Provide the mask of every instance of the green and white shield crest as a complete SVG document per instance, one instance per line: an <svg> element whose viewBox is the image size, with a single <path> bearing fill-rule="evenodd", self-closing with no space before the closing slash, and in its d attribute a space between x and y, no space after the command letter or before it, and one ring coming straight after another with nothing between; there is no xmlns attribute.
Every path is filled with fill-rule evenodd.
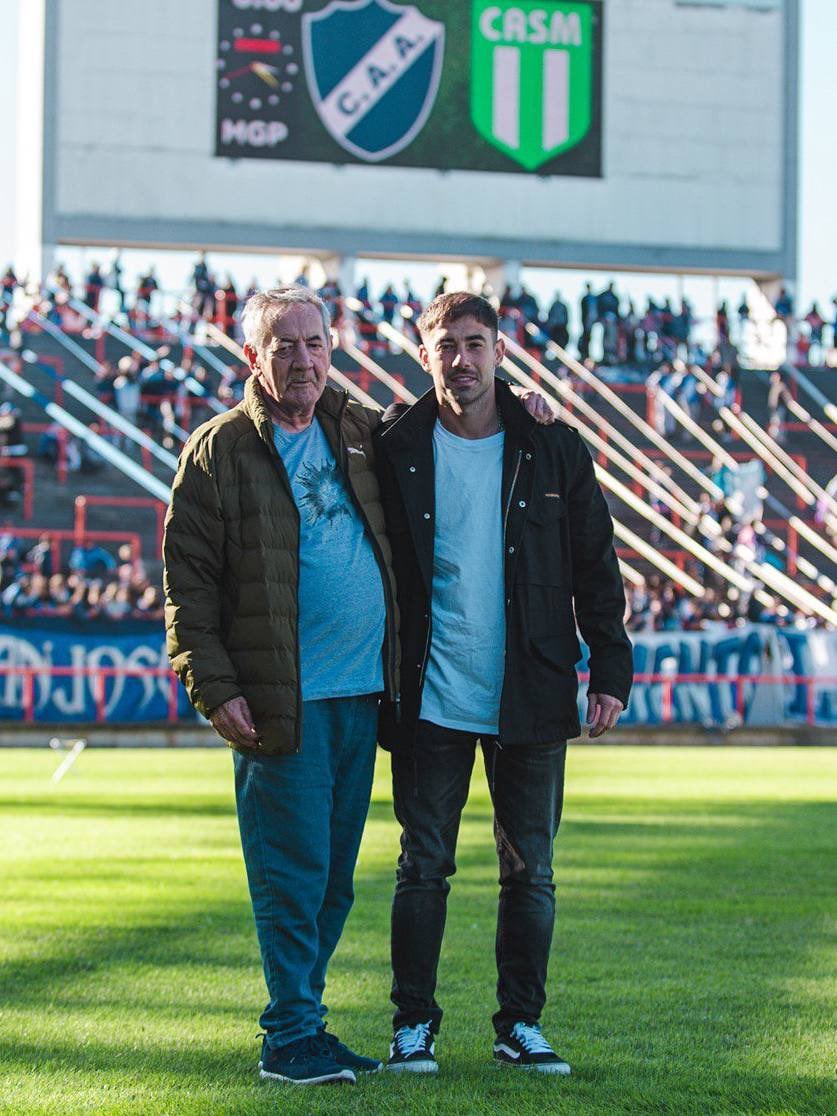
<svg viewBox="0 0 837 1116"><path fill-rule="evenodd" d="M580 142L589 131L592 119L594 40L593 6L589 3L560 0L505 0L496 4L486 0L472 0L472 44L471 111L476 130L491 143L530 172Z"/></svg>

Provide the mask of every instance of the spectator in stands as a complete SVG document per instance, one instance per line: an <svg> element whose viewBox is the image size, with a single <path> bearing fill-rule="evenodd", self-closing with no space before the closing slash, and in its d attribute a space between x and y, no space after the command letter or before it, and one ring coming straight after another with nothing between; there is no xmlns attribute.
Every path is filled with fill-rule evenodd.
<svg viewBox="0 0 837 1116"><path fill-rule="evenodd" d="M0 403L0 502L6 506L16 506L23 498L24 475L22 469L13 466L11 462L18 460L29 453L23 434L20 410L10 402Z"/></svg>
<svg viewBox="0 0 837 1116"><path fill-rule="evenodd" d="M135 618L159 621L164 618L164 606L159 589L155 586L149 584L144 587L135 602L132 613Z"/></svg>
<svg viewBox="0 0 837 1116"><path fill-rule="evenodd" d="M592 329L598 319L597 298L593 292L591 283L587 282L580 303L580 311L581 331L578 346L579 357L583 362L588 357Z"/></svg>
<svg viewBox="0 0 837 1116"><path fill-rule="evenodd" d="M0 293L5 299L10 301L14 296L15 291L19 285L19 281L12 266L10 264L0 278Z"/></svg>
<svg viewBox="0 0 837 1116"><path fill-rule="evenodd" d="M318 293L328 308L332 325L336 330L341 328L343 316L342 291L340 284L335 277L327 277L324 284L320 289Z"/></svg>
<svg viewBox="0 0 837 1116"><path fill-rule="evenodd" d="M100 264L94 262L91 266L91 270L85 278L84 303L92 310L98 314L102 291L105 285L104 277L102 274Z"/></svg>
<svg viewBox="0 0 837 1116"><path fill-rule="evenodd" d="M742 337L746 326L751 321L751 312L746 292L742 294L740 303L737 310L739 326L739 337Z"/></svg>
<svg viewBox="0 0 837 1116"><path fill-rule="evenodd" d="M216 292L217 314L217 325L230 336L234 336L239 304L239 299L232 275L228 273L226 281L222 287Z"/></svg>
<svg viewBox="0 0 837 1116"><path fill-rule="evenodd" d="M395 314L399 304L399 298L392 283L389 283L381 295L380 299L381 309L382 320L392 326Z"/></svg>
<svg viewBox="0 0 837 1116"><path fill-rule="evenodd" d="M205 252L201 252L198 259L193 268L192 276L193 294L192 304L197 318L209 320L213 311L214 284L209 269Z"/></svg>
<svg viewBox="0 0 837 1116"><path fill-rule="evenodd" d="M66 271L65 266L59 262L56 266L53 279L53 285L60 291L67 295L72 295L72 284L69 276Z"/></svg>
<svg viewBox="0 0 837 1116"><path fill-rule="evenodd" d="M134 323L136 328L144 329L149 327L152 319L154 293L160 288L153 266L139 277L137 288L134 312Z"/></svg>
<svg viewBox="0 0 837 1116"><path fill-rule="evenodd" d="M121 256L118 252L112 263L109 278L109 286L117 296L118 300L118 314L125 314L127 309L126 294L123 278L123 268Z"/></svg>
<svg viewBox="0 0 837 1116"><path fill-rule="evenodd" d="M111 361L105 359L98 367L94 373L95 385L95 393L101 402L109 405L114 399L114 383L118 374L117 370Z"/></svg>
<svg viewBox="0 0 837 1116"><path fill-rule="evenodd" d="M675 345L675 356L686 361L691 360L691 337L694 320L694 313L690 302L684 296L681 300L680 312L674 317L672 325L672 332Z"/></svg>
<svg viewBox="0 0 837 1116"><path fill-rule="evenodd" d="M725 299L717 306L716 317L716 327L719 348L730 343L730 329L728 305Z"/></svg>
<svg viewBox="0 0 837 1116"><path fill-rule="evenodd" d="M790 332L793 321L794 305L792 297L785 287L781 287L779 295L774 305L776 317L783 322Z"/></svg>
<svg viewBox="0 0 837 1116"><path fill-rule="evenodd" d="M372 306L370 298L370 285L368 277L364 277L361 281L355 292L355 297L363 306L367 310L371 310Z"/></svg>
<svg viewBox="0 0 837 1116"><path fill-rule="evenodd" d="M606 365L614 365L618 358L619 330L619 300L614 288L612 280L608 285L597 297L597 310L598 318L602 325L602 344L603 352L602 363Z"/></svg>
<svg viewBox="0 0 837 1116"><path fill-rule="evenodd" d="M68 564L70 571L83 573L89 576L99 577L117 569L117 563L114 555L99 544L91 542L87 542L72 548Z"/></svg>
<svg viewBox="0 0 837 1116"><path fill-rule="evenodd" d="M519 314L517 306L517 300L510 285L507 285L500 297L498 311L499 328L501 333L518 341L518 330Z"/></svg>
<svg viewBox="0 0 837 1116"><path fill-rule="evenodd" d="M416 324L423 310L423 305L408 279L404 279L404 293L402 301L402 321L405 332L414 342L419 343L420 340Z"/></svg>
<svg viewBox="0 0 837 1116"><path fill-rule="evenodd" d="M131 356L124 356L118 362L118 374L113 382L114 397L116 410L125 420L133 425L137 425L141 401L140 377L136 362ZM119 434L117 445L124 445L124 437Z"/></svg>
<svg viewBox="0 0 837 1116"><path fill-rule="evenodd" d="M14 297L15 290L19 284L13 268L9 266L0 278L0 346L8 343L9 336L8 321L8 312Z"/></svg>
<svg viewBox="0 0 837 1116"><path fill-rule="evenodd" d="M566 350L569 340L569 312L567 304L563 299L560 291L556 291L548 312L546 324L546 331L550 339L561 348Z"/></svg>
<svg viewBox="0 0 837 1116"><path fill-rule="evenodd" d="M639 349L640 331L640 322L633 300L629 300L626 312L620 320L620 345L619 349L620 361L631 364L641 361L641 354Z"/></svg>
<svg viewBox="0 0 837 1116"><path fill-rule="evenodd" d="M294 285L306 288L311 287L310 278L310 264L307 262L303 262L300 271L293 281Z"/></svg>
<svg viewBox="0 0 837 1116"><path fill-rule="evenodd" d="M784 443L786 436L785 427L788 417L788 406L793 397L784 381L781 370L775 370L770 373L767 403L768 415L767 434L780 444Z"/></svg>
<svg viewBox="0 0 837 1116"><path fill-rule="evenodd" d="M826 323L819 309L817 302L815 301L803 319L809 330L809 341L808 364L823 364L825 355L823 342L824 328Z"/></svg>

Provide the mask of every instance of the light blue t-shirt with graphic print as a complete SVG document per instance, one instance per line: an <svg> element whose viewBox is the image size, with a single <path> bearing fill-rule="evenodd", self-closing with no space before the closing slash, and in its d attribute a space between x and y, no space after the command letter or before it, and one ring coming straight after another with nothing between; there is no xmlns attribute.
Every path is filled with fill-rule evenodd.
<svg viewBox="0 0 837 1116"><path fill-rule="evenodd" d="M274 441L289 477L300 520L298 605L302 698L308 701L380 692L384 689L382 652L385 628L385 598L381 575L372 546L322 428L316 418L305 431L291 434L274 423Z"/></svg>

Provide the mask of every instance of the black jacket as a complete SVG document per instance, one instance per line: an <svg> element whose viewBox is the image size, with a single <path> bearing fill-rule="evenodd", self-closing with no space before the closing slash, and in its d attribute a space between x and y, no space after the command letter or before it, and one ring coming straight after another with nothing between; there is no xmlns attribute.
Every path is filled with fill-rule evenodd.
<svg viewBox="0 0 837 1116"><path fill-rule="evenodd" d="M590 649L590 691L610 694L626 705L632 681L632 649L623 624L625 600L613 539L611 515L595 477L592 460L578 433L564 422L541 427L526 412L503 381L496 380L496 394L505 429L502 493L506 611L506 663L500 710L499 737L502 744L547 743L580 735L575 664L581 657L575 622ZM432 435L438 409L432 389L411 407L391 406L375 436L381 491L393 553L401 620L402 682L400 715L392 702L383 702L379 740L384 747L408 746L413 742L430 643L434 537L434 461Z"/></svg>

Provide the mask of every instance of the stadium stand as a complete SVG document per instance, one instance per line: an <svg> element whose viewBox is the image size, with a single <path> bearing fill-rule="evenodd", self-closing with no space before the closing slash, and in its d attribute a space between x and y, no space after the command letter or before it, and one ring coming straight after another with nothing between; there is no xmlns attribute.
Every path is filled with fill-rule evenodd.
<svg viewBox="0 0 837 1116"><path fill-rule="evenodd" d="M578 362L558 341L570 342L565 316L553 306L545 317L529 292L503 292L499 310L509 338L509 378L542 388L556 400L561 417L580 426L589 441L617 521L633 631L689 629L746 618L799 627L823 626L831 618L837 518L832 481L836 426L829 415L832 371L823 368L766 373L737 367L724 314L719 314L719 347L709 354L690 351L689 305L674 313L669 306L650 306L635 326L611 286L598 296L588 332L600 327L604 360ZM159 514L138 502L137 472L119 470L114 452L163 487L170 482L177 450L191 429L240 398L247 372L238 356L236 315L244 300L225 286L210 300L188 292L172 317L158 312L159 291L143 277L133 308L114 322L99 316L98 284L76 299L67 273L60 270L51 289L27 298L7 272L3 282L4 365L24 378L38 398L24 399L5 383L6 403L19 409L27 456L2 459L32 473L26 498L9 496L5 530L11 537L25 519L29 529L82 543L94 532L119 535L127 505L150 587L159 589ZM414 361L419 300L409 288L402 303L390 284L382 302L372 300L364 283L354 297L344 298L335 283L322 291L333 309L338 341L333 374L363 400L384 407L395 398L409 401L427 388L426 377ZM44 399L56 403L110 447L107 456L59 423L44 423ZM68 488L85 510L83 517L68 515ZM817 330L823 357L825 330L815 320L804 328Z"/></svg>

